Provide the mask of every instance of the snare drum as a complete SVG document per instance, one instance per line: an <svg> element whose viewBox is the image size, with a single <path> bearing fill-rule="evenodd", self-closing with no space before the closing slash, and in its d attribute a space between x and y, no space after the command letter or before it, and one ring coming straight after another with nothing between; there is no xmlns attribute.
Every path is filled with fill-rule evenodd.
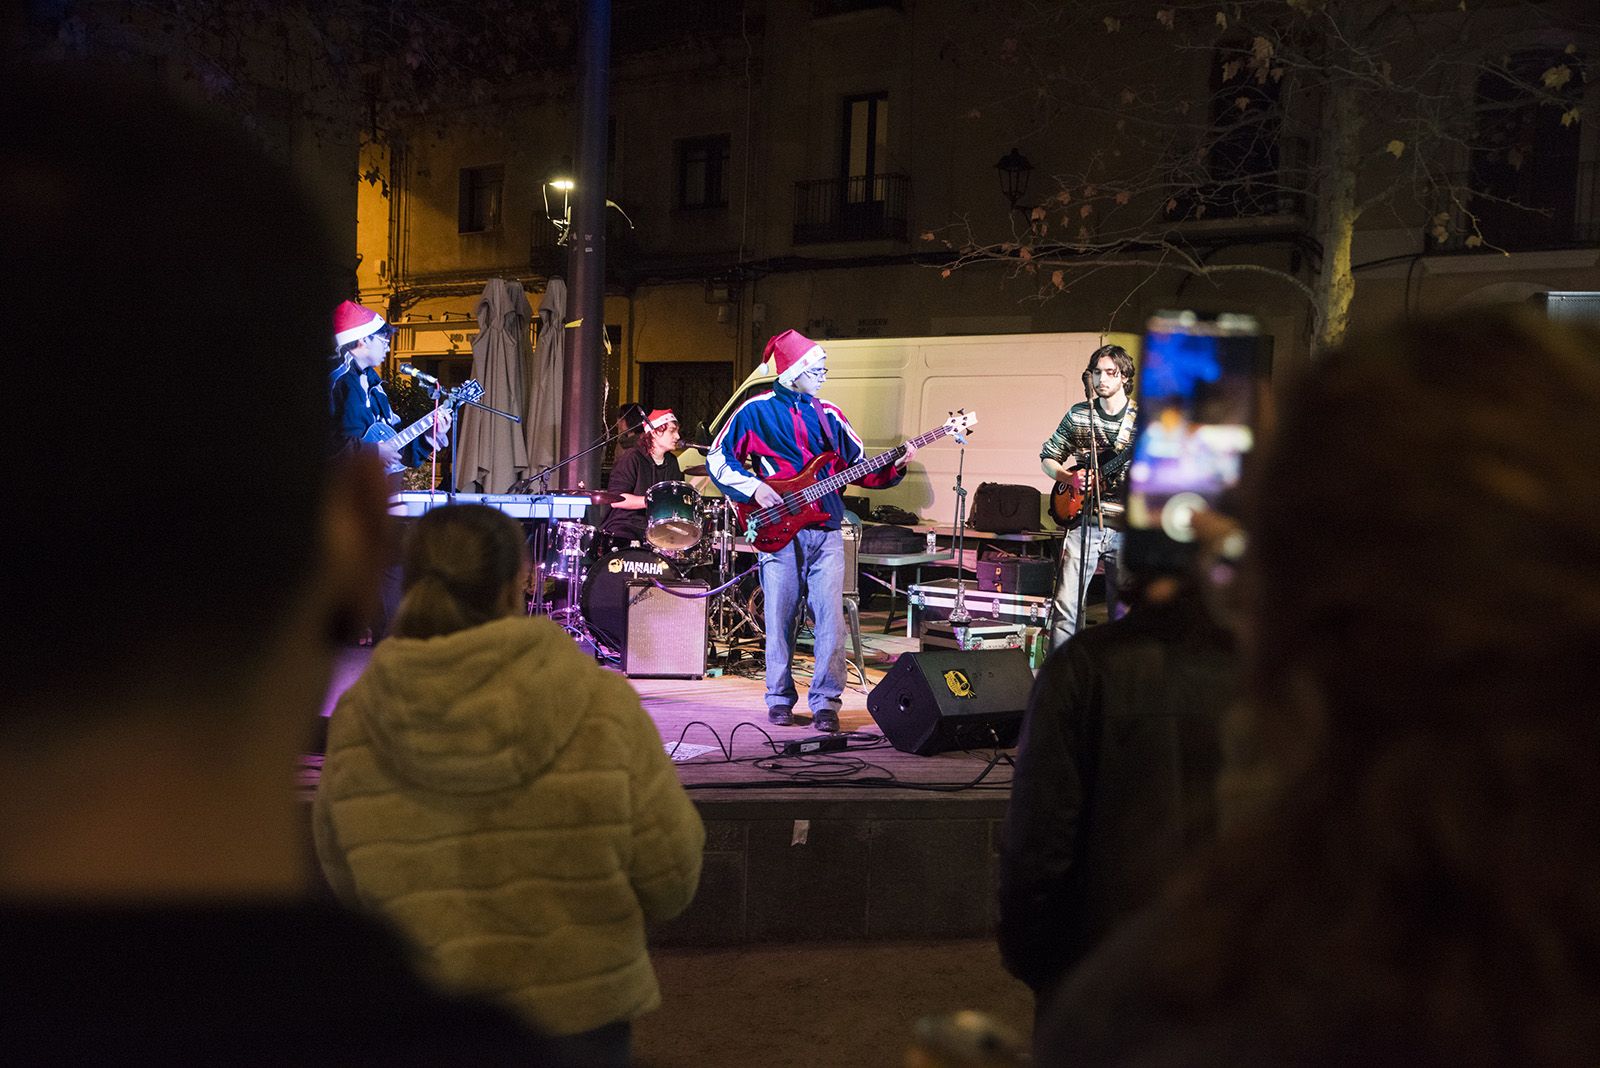
<svg viewBox="0 0 1600 1068"><path fill-rule="evenodd" d="M682 550L692 547L700 540L702 528L699 510L700 498L698 493L686 483L679 481L657 483L648 489L644 495L647 518L646 539L651 545L664 550Z"/></svg>
<svg viewBox="0 0 1600 1068"><path fill-rule="evenodd" d="M633 547L618 550L600 557L589 571L583 586L580 605L583 617L590 630L606 645L614 651L620 651L625 643L628 593L628 583L658 579L664 582L680 578L679 571L656 551L646 547Z"/></svg>

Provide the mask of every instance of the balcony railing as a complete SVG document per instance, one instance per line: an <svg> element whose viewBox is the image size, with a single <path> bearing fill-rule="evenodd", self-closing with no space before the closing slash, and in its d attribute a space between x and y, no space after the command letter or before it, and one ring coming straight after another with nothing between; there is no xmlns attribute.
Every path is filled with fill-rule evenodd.
<svg viewBox="0 0 1600 1068"><path fill-rule="evenodd" d="M1450 176L1449 188L1457 191L1455 198L1441 194L1441 210L1451 214L1450 238L1442 244L1429 235L1428 249L1445 252L1482 250L1532 251L1600 245L1600 162L1591 161L1578 164L1567 174L1530 176L1518 189L1494 190L1495 197L1465 191L1483 187L1484 175L1462 173ZM1483 246L1467 246L1467 238L1481 231Z"/></svg>
<svg viewBox="0 0 1600 1068"><path fill-rule="evenodd" d="M910 179L903 175L870 175L849 178L800 181L795 185L795 218L792 241L796 244L877 240L906 240Z"/></svg>

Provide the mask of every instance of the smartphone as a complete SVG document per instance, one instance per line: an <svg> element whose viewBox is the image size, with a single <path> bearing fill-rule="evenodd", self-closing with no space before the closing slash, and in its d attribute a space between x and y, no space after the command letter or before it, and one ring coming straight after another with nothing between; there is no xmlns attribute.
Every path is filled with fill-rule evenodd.
<svg viewBox="0 0 1600 1068"><path fill-rule="evenodd" d="M1147 323L1137 377L1138 424L1126 493L1125 555L1130 568L1140 571L1184 569L1193 555L1195 538L1194 516L1203 511L1217 510L1239 482L1243 465L1256 440L1257 398L1267 373L1267 351L1256 319L1244 314L1208 314L1180 311L1156 313Z"/></svg>

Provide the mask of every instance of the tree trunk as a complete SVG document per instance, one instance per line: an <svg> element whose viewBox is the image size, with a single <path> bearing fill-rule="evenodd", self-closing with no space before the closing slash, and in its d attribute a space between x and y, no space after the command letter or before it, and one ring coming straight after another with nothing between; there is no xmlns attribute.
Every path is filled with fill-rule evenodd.
<svg viewBox="0 0 1600 1068"><path fill-rule="evenodd" d="M1360 137L1363 120L1356 92L1335 79L1327 88L1323 106L1316 234L1322 250L1321 263L1312 287L1315 295L1313 357L1340 343L1346 333L1355 286L1351 255L1355 223L1359 214L1356 197L1360 157Z"/></svg>

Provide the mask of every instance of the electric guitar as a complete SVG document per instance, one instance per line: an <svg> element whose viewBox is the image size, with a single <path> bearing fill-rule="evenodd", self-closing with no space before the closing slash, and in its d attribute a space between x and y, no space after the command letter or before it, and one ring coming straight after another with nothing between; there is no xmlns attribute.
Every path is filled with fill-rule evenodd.
<svg viewBox="0 0 1600 1068"><path fill-rule="evenodd" d="M433 430L435 413L431 412L398 433L385 423L376 421L363 435L361 442L374 445L384 443L392 445L397 451L403 449L419 436ZM470 379L445 394L439 401L439 409L452 410L457 404L475 402L483 396L484 390L478 381ZM386 466L386 473L392 474L405 470L405 464L397 462Z"/></svg>
<svg viewBox="0 0 1600 1068"><path fill-rule="evenodd" d="M909 443L919 449L949 434L964 443L966 434L977 422L976 414L963 411L952 414L945 423L903 444L827 477L819 477L819 472L840 458L834 451L824 452L815 457L791 478L764 480L783 497L779 504L761 508L754 501L734 503L738 524L749 541L761 552L777 552L790 543L800 529L828 519L828 513L818 502L828 493L836 491L874 471L898 461Z"/></svg>
<svg viewBox="0 0 1600 1068"><path fill-rule="evenodd" d="M1060 524L1065 524L1077 518L1085 504L1088 493L1072 483L1058 480L1052 488L1049 509L1051 516ZM1099 469L1103 486L1113 485L1131 459L1133 450L1131 444L1118 453L1108 449L1099 453ZM1110 502L1103 502L1107 512L1119 511L1121 507ZM1078 471L1086 472L1092 469L1081 464Z"/></svg>

